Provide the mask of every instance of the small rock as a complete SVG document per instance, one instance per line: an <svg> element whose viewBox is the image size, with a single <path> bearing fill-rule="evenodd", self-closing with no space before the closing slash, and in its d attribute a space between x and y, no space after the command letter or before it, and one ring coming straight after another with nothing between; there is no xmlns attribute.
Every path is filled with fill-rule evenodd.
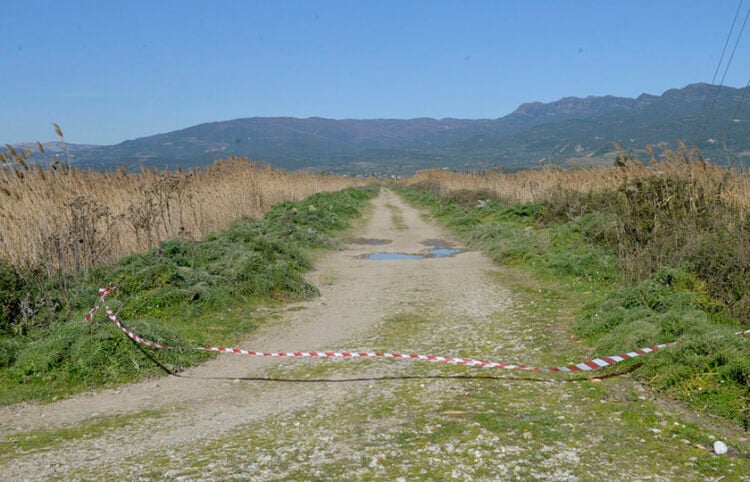
<svg viewBox="0 0 750 482"><path fill-rule="evenodd" d="M522 435L524 439L529 440L530 440L534 437L533 436L531 432L524 432Z"/></svg>
<svg viewBox="0 0 750 482"><path fill-rule="evenodd" d="M718 440L714 442L713 446L714 452L718 455L722 455L727 453L728 449L727 445L722 441Z"/></svg>

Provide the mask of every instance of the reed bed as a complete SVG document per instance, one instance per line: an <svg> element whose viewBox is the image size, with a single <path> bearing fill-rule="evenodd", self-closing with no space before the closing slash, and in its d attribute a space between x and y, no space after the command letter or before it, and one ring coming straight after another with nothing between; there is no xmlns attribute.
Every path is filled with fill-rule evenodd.
<svg viewBox="0 0 750 482"><path fill-rule="evenodd" d="M705 192L715 193L718 201L739 209L744 214L750 206L750 174L738 172L704 162L699 153L682 147L677 152L667 151L658 160L653 158L648 162L627 158L614 167L563 170L552 168L505 173L500 170L477 173L461 173L438 169L424 170L402 182L408 185L422 184L442 196L463 192L484 193L491 197L510 204L521 203L550 203L558 199L561 193L593 194L616 190L647 178L678 179L683 180Z"/></svg>
<svg viewBox="0 0 750 482"><path fill-rule="evenodd" d="M120 257L152 248L168 238L201 239L210 232L224 228L242 218L259 218L276 203L303 199L317 192L334 191L363 184L363 180L301 172L289 172L240 158L231 157L208 167L175 172L144 169L139 173L128 173L123 169L113 172L78 171L58 162L46 170L26 161L31 155L30 150L5 156L6 166L0 169L0 260L5 259L17 267L42 267L49 274L86 271L97 264L113 262Z"/></svg>

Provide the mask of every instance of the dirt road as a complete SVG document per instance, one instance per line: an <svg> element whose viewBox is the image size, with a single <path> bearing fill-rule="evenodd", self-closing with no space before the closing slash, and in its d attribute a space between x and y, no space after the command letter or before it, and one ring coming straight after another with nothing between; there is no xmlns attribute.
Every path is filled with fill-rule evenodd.
<svg viewBox="0 0 750 482"><path fill-rule="evenodd" d="M660 472L662 478L699 476L685 446L707 456L689 436L658 440L672 456L650 450L611 456L603 449L597 466L586 462L593 443L601 444L620 431L615 445L633 440L645 447L670 424L680 424L677 415L658 408L643 389L628 379L599 382L571 382L557 378L527 380L505 375L492 378L464 367L438 366L391 360L277 360L224 355L181 374L81 395L48 405L26 404L0 408L1 443L10 449L0 456L2 479L15 480L54 478L239 479L394 478L402 475L421 478L522 478L533 476L576 480L579 474L605 476L621 471L626 479ZM320 298L286 307L242 346L259 351L363 350L414 351L440 355L460 355L531 364L563 362L560 348L569 355L583 351L569 342L550 342L552 330L528 323L519 307L527 299L505 287L503 272L480 253L465 250L453 256L416 259L374 260L367 256L376 252L427 255L433 247L466 249L461 243L390 192L384 191L361 226L351 233L342 250L325 255L308 278L321 290ZM652 432L638 433L623 414L631 410L654 417ZM590 419L606 398L619 404L595 423ZM495 426L508 406L530 415L505 414L507 427ZM37 444L14 449L16 440L40 440ZM563 434L553 427L568 426Z"/></svg>

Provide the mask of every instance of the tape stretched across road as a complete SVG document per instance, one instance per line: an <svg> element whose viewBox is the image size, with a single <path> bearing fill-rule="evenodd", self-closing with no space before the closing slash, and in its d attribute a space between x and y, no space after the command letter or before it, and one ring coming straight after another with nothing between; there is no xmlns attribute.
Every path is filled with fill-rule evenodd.
<svg viewBox="0 0 750 482"><path fill-rule="evenodd" d="M206 346L188 348L171 346L158 343L145 339L134 333L122 324L115 313L105 303L105 297L112 292L112 288L99 288L100 302L86 314L86 320L89 324L93 322L94 317L100 307L104 304L108 317L124 334L137 343L157 349L170 350L188 350L224 353L257 357L286 358L385 358L414 360L446 363L474 367L544 372L574 372L595 370L659 350L678 343L675 341L642 348L623 354L598 358L571 365L552 367L538 367L479 360L467 358L410 354L366 352L258 352L244 349ZM750 329L735 333L739 335L750 334Z"/></svg>

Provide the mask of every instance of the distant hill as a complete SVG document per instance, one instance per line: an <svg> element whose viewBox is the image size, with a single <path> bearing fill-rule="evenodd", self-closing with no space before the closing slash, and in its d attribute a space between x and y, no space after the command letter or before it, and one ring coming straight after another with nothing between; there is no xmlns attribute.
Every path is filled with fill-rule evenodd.
<svg viewBox="0 0 750 482"><path fill-rule="evenodd" d="M351 173L408 173L418 169L436 166L463 169L503 167L510 170L538 166L542 163L557 165L594 165L610 163L615 154L614 141L630 152L642 155L648 145L674 148L680 139L698 146L708 159L723 165L750 157L750 93L740 89L702 84L692 84L680 89L671 89L659 96L644 94L634 99L610 96L581 98L569 97L548 103L537 102L522 104L512 114L496 119L373 119L369 120L275 117L271 118L257 117L201 124L180 130L127 141L111 146L71 146L71 158L78 167L111 169L123 163L134 169L141 165L172 169L206 164L229 155L244 156L288 169L306 169Z"/></svg>

